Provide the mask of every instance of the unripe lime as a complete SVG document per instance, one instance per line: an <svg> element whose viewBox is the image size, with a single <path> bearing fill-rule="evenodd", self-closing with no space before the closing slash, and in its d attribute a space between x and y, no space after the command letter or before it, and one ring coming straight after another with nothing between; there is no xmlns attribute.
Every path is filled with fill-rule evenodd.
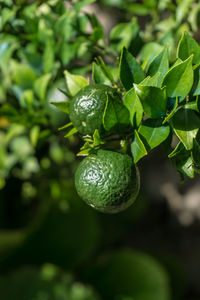
<svg viewBox="0 0 200 300"><path fill-rule="evenodd" d="M117 97L116 93L114 89L108 86L101 84L92 84L94 85L89 85L80 90L73 98L70 102L69 113L70 119L73 124L81 134L86 135L92 135L97 128L101 132L103 129L102 121L103 119L103 114L106 106L107 98L107 92L114 97Z"/></svg>
<svg viewBox="0 0 200 300"><path fill-rule="evenodd" d="M131 205L135 200L138 194L140 181L138 168L133 164L132 160L128 155L112 151L104 150L99 150L97 154L93 154L83 159L78 168L75 175L75 186L80 197L89 205L102 212L109 213L114 213L122 211Z"/></svg>

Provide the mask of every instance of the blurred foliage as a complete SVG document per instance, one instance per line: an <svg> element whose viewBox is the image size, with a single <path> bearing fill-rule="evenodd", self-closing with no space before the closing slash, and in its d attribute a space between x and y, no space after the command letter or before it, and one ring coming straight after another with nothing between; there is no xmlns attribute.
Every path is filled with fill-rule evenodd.
<svg viewBox="0 0 200 300"><path fill-rule="evenodd" d="M36 216L29 225L24 232L26 238L21 243L21 244L13 254L9 255L6 253L3 257L2 266L20 266L20 264L36 264L45 263L46 261L58 264L66 268L73 268L87 259L96 249L99 244L101 231L99 221L96 214L81 201L76 194L72 184L68 181L60 180L59 183L54 180L50 183L53 190L53 197L49 194L48 189L44 186L42 186L38 196L40 199L46 195L45 199L41 203Z"/></svg>
<svg viewBox="0 0 200 300"><path fill-rule="evenodd" d="M94 284L105 300L110 299L117 299L121 300L125 299L146 300L166 300L170 299L170 295L167 275L160 265L150 257L141 253L138 253L131 250L122 250L116 252L104 255L97 259L97 263L86 271L86 277L88 281Z"/></svg>
<svg viewBox="0 0 200 300"><path fill-rule="evenodd" d="M50 264L45 264L39 268L33 267L25 267L18 270L14 272L6 274L4 277L0 277L0 281L1 297L8 300L14 299L19 300L42 300L46 299L51 300L62 300L66 299L75 300L96 300L100 299L91 287L83 285L82 283L74 281L73 276L70 274L64 272L54 265Z"/></svg>
<svg viewBox="0 0 200 300"><path fill-rule="evenodd" d="M103 5L103 8L107 8L110 6L111 9L115 8L117 14L123 11L123 23L119 24L112 30L110 35L111 41L115 39L116 47L120 50L122 46L129 46L133 55L138 53L134 53L140 44L144 43L156 41L156 45L168 45L170 52L170 56L172 60L175 58L176 51L176 47L181 36L184 31L190 31L194 33L195 37L199 40L198 33L200 22L200 3L196 0L178 0L174 1L170 0L144 0L140 1L134 0L102 0L98 1ZM134 44L130 39L132 31L132 37L137 38ZM141 26L136 25L138 19ZM129 21L133 17L132 22ZM118 43L120 39L122 41Z"/></svg>
<svg viewBox="0 0 200 300"><path fill-rule="evenodd" d="M62 77L63 71L66 66L73 71L75 67L85 73L87 70L87 64L92 59L94 48L100 37L93 38L95 30L92 24L96 19L80 12L81 7L94 1L88 0L74 5L69 3L66 9L64 1L48 1L46 4L39 1L27 4L27 1L20 2L6 1L1 1L1 20L0 24L1 28L0 41L0 71L2 79L0 85L0 138L1 142L0 150L1 154L0 169L0 187L5 186L5 180L10 174L23 179L27 179L40 171L41 167L37 155L37 151L43 142L48 142L48 139L57 127L66 117L53 108L48 102L67 99L56 89L65 87ZM88 33L86 29L90 24L92 32ZM60 147L60 156L64 155ZM15 165L19 165L16 172ZM19 150L23 149L24 153Z"/></svg>
<svg viewBox="0 0 200 300"><path fill-rule="evenodd" d="M103 72L99 72L102 62L97 60L93 64L93 77L96 73L107 85L112 77L117 80L116 58L124 46L135 56L139 57L144 65L150 62L149 51L154 56L164 49L165 44L169 46L171 61L174 57L177 42L183 32L188 29L196 35L199 24L199 14L200 6L198 1L157 1L153 0L141 1L104 0L96 1L107 9L109 5L122 22L115 25L107 38L101 24L94 15L83 12L83 8L94 0L71 1L53 0L46 1L10 0L0 0L0 188L0 265L1 269L0 286L2 300L16 299L33 300L67 299L71 300L110 299L121 300L170 299L170 286L172 290L173 299L182 299L181 286L183 289L182 270L178 265L174 276L174 269L157 255L158 259L166 266L169 276L158 262L147 255L129 250L116 252L111 250L109 254L102 255L102 251L121 245L133 226L141 221L149 207L149 201L141 195L137 202L128 211L116 216L98 214L88 207L77 197L71 180L77 165L75 154L80 147L78 138L72 136L67 140L56 130L68 121L66 115L49 103L69 99L69 92L67 82L70 74L82 74L90 79L91 75L90 63L99 55L105 58L107 70L111 73L109 81ZM174 293L178 283L180 292ZM54 266L59 265L65 272ZM65 70L66 80L62 79ZM84 285L89 282L93 287Z"/></svg>

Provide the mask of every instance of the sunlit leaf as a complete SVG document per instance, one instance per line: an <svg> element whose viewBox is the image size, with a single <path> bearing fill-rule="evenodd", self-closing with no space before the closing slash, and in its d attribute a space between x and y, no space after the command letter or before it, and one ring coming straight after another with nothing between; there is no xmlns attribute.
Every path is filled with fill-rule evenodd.
<svg viewBox="0 0 200 300"><path fill-rule="evenodd" d="M131 124L135 127L138 127L140 124L142 120L143 116L143 108L142 106L139 98L135 92L134 86L133 88L128 91L125 95L124 100L124 104L127 108L129 110L130 116L130 120Z"/></svg>
<svg viewBox="0 0 200 300"><path fill-rule="evenodd" d="M153 76L158 72L162 75L160 76L159 77L158 87L160 84L161 86L162 80L164 77L169 68L169 67L168 48L166 46L161 52L161 53L156 56L153 60L149 66L147 73L148 75Z"/></svg>
<svg viewBox="0 0 200 300"><path fill-rule="evenodd" d="M85 78L79 75L76 75L72 74L66 70L67 71L64 71L65 76L66 80L67 87L71 95L73 96L81 89L89 84L88 80Z"/></svg>
<svg viewBox="0 0 200 300"><path fill-rule="evenodd" d="M53 105L61 111L68 114L69 112L69 101L65 101L57 102L54 101L53 103L53 101L51 102L49 103Z"/></svg>
<svg viewBox="0 0 200 300"><path fill-rule="evenodd" d="M183 98L187 96L192 86L193 82L193 75L192 62L193 56L190 56L188 59L181 63L171 68L166 74L163 81L163 86L166 86L166 92L168 97L181 97Z"/></svg>
<svg viewBox="0 0 200 300"><path fill-rule="evenodd" d="M184 33L179 43L178 48L178 57L182 59L182 60L186 60L187 58L193 54L193 63L196 64L200 62L200 47L196 41L187 33L189 32L184 32Z"/></svg>
<svg viewBox="0 0 200 300"><path fill-rule="evenodd" d="M46 74L42 76L37 79L34 84L34 89L36 94L39 98L42 102L43 101L45 100L47 87L51 78L51 74Z"/></svg>
<svg viewBox="0 0 200 300"><path fill-rule="evenodd" d="M131 150L133 157L134 163L136 163L143 157L148 154L146 149L137 131L135 130L134 134L134 138L132 143L131 144Z"/></svg>
<svg viewBox="0 0 200 300"><path fill-rule="evenodd" d="M144 113L149 117L154 119L159 118L165 115L166 111L167 100L166 93L165 89L157 88L158 87L146 86L141 84L139 85L134 85L135 89L135 91L140 100L144 110Z"/></svg>
<svg viewBox="0 0 200 300"><path fill-rule="evenodd" d="M162 120L146 119L139 128L138 132L144 144L146 149L149 151L161 144L164 140L166 140L170 132L170 127L167 125L162 125Z"/></svg>
<svg viewBox="0 0 200 300"><path fill-rule="evenodd" d="M93 62L92 67L92 76L94 83L98 84L98 83L102 84L111 85L111 81L109 79L102 70L100 66L97 63Z"/></svg>
<svg viewBox="0 0 200 300"><path fill-rule="evenodd" d="M188 150L192 149L193 145L193 139L196 137L200 127L200 119L193 110L182 108L180 108L174 115L172 119L172 126L174 131L179 138L182 142L187 150Z"/></svg>
<svg viewBox="0 0 200 300"><path fill-rule="evenodd" d="M78 132L79 131L75 128L73 128L63 137L68 138Z"/></svg>

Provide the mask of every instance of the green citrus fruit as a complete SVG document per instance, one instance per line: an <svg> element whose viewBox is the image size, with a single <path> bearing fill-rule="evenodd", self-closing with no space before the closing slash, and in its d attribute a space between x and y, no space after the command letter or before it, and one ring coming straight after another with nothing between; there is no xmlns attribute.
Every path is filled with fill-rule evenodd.
<svg viewBox="0 0 200 300"><path fill-rule="evenodd" d="M73 124L81 134L86 135L90 135L94 133L95 129L97 129L101 132L103 129L102 123L103 115L105 108L107 100L107 93L111 94L112 96L116 97L115 91L111 87L101 84L92 84L94 85L89 85L80 90L73 98L70 102L69 113L70 119Z"/></svg>
<svg viewBox="0 0 200 300"><path fill-rule="evenodd" d="M122 211L131 205L137 197L140 183L139 172L137 168L133 163L131 158L128 155L106 150L99 150L97 154L93 154L83 159L78 168L75 175L75 186L80 197L88 204L99 211L107 213L114 213Z"/></svg>

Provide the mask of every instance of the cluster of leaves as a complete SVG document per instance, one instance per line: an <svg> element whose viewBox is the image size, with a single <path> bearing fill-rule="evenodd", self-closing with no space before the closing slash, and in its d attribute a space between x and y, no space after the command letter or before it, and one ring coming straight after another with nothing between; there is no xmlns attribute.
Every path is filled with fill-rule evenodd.
<svg viewBox="0 0 200 300"><path fill-rule="evenodd" d="M192 30L196 31L198 24L198 17L199 5L194 1L182 1L175 6L171 1L158 1L145 1L141 4L128 1L117 2L107 1L106 4L117 6L138 16L151 14L153 31L148 25L143 33L135 17L127 22L118 24L111 30L107 44L103 28L95 16L81 12L84 6L93 2L95 0L75 1L64 1L52 0L44 2L40 1L1 1L0 40L0 72L2 79L0 85L0 138L1 142L0 149L1 154L0 167L0 187L5 186L5 179L11 175L26 180L39 172L41 168L36 152L38 145L49 140L56 124L62 124L65 115L54 110L49 101L65 100L66 96L60 93L58 89L66 88L62 76L63 70L67 68L72 74L84 74L91 70L89 65L95 55L106 55L112 62L125 46L129 52L135 56L139 55L142 62L146 59L147 53L152 53L150 59L157 55L165 45L169 45L169 58L171 63L173 59L177 39L184 30L188 30L189 26L184 22L188 19ZM101 69L104 62L99 60L93 66L93 81L113 85L117 80L118 73L117 68L111 62L108 69L103 66L103 72L98 72L99 65ZM173 15L158 22L159 13L155 16L158 10L165 12L170 10ZM16 149L21 148L30 148L23 160L20 158ZM193 15L189 19L184 17L189 13ZM98 137L95 146L101 143ZM12 171L18 163L18 170ZM93 144L90 138L87 143ZM20 145L13 148L12 144Z"/></svg>
<svg viewBox="0 0 200 300"><path fill-rule="evenodd" d="M128 141L132 135L131 150L135 164L150 151L164 142L165 147L169 158L173 159L178 170L183 176L186 175L193 179L195 172L199 173L200 161L200 142L198 133L200 126L200 103L199 105L200 85L200 47L196 41L185 31L179 43L176 61L170 65L169 61L168 48L165 46L156 56L147 54L141 58L144 60L141 66L133 55L124 47L120 56L118 72L118 78L115 78L101 58L93 63L93 69L92 76L95 83L109 84L120 91L124 101L120 103L109 97L105 110L102 122L105 130L108 132L113 128L119 127L118 133L124 129L123 125L130 125L132 129L125 134ZM85 85L90 84L82 77L66 73L68 89L72 96ZM92 138L85 137L86 142L79 154L87 155L94 146L99 146L106 142L101 140L99 133L96 130ZM171 145L174 140L175 136L179 141L175 149ZM68 137L78 131L74 128L65 136ZM63 102L63 105L68 106L70 102ZM76 82L76 90L73 89ZM87 145L90 141L93 145Z"/></svg>
<svg viewBox="0 0 200 300"><path fill-rule="evenodd" d="M200 20L200 6L199 1L195 0L184 0L182 1L178 0L174 1L170 0L145 0L141 1L121 0L116 1L110 0L101 0L101 3L107 6L113 6L118 9L123 10L126 15L128 21L132 15L136 16L140 19L145 23L144 29L140 29L142 37L145 42L154 41L163 44L168 43L171 47L171 51L174 55L174 48L176 45L181 33L184 31L190 30L197 33L199 28ZM121 27L123 26L119 24L118 30ZM146 15L150 18L145 19Z"/></svg>
<svg viewBox="0 0 200 300"><path fill-rule="evenodd" d="M0 1L0 74L1 78L0 89L0 189L5 185L5 179L11 175L26 180L38 173L41 169L36 152L38 146L50 139L56 140L56 135L52 139L52 133L56 124L60 124L65 116L52 108L48 101L54 98L61 100L66 98L57 90L64 85L62 77L63 71L66 66L73 72L85 73L88 69L88 65L92 58L94 53L98 53L97 43L104 33L102 28L94 16L81 13L82 7L95 1L87 0L74 3L56 0L50 1L8 1ZM17 164L19 169L13 171ZM58 146L63 154L62 146ZM21 149L26 152L22 156ZM59 144L59 139L55 143Z"/></svg>

